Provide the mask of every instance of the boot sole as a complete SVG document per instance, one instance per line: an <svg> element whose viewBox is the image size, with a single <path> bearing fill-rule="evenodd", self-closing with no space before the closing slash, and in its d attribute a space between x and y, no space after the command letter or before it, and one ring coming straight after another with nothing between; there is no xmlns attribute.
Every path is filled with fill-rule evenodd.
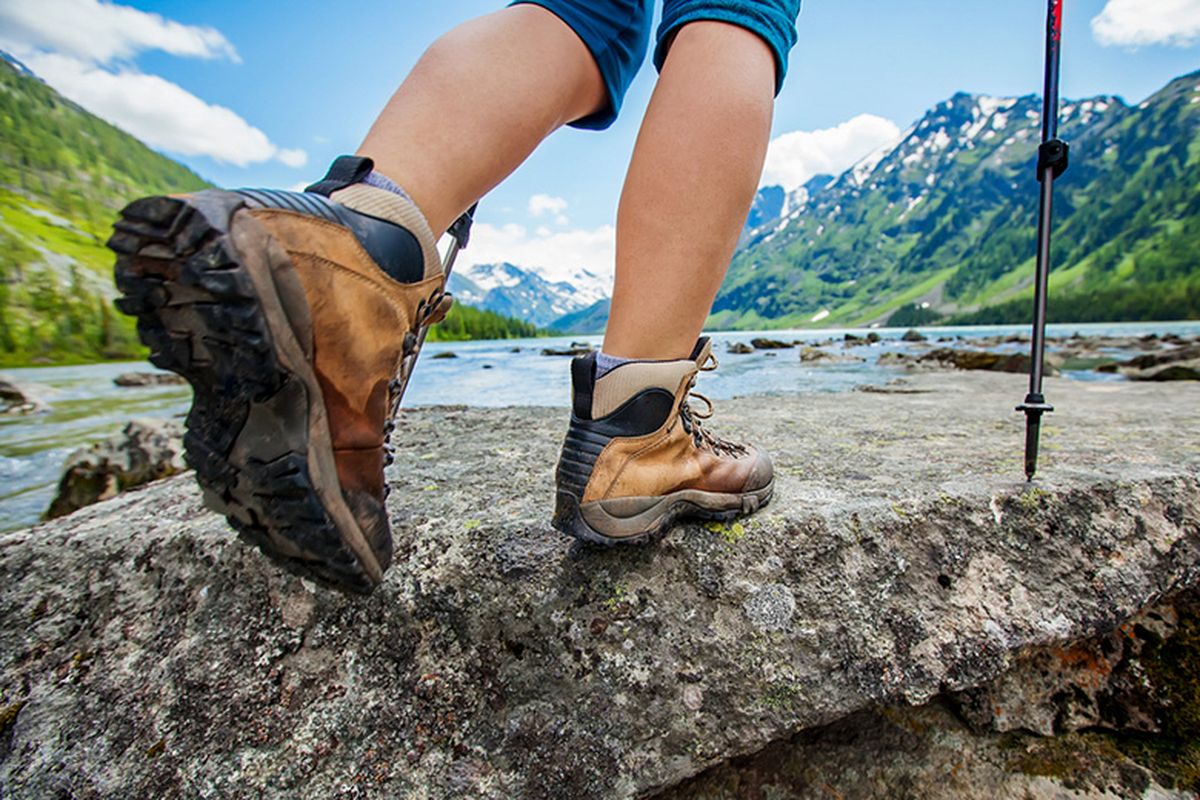
<svg viewBox="0 0 1200 800"><path fill-rule="evenodd" d="M367 594L381 582L384 568L346 503L338 481L322 394L311 364L311 324L307 301L286 253L261 224L242 211L246 200L236 193L211 190L185 196L158 196L139 199L123 209L107 246L117 254L115 278L122 297L115 303L122 312L135 316L140 340L151 349L150 362L187 378L195 394L186 422L185 459L195 472L207 507L224 516L241 537L291 573L339 590Z"/></svg>
<svg viewBox="0 0 1200 800"><path fill-rule="evenodd" d="M725 522L751 514L768 503L773 493L774 481L762 488L751 492L730 494L707 492L699 490L683 490L662 496L617 498L580 504L570 492L558 491L556 512L552 524L558 530L580 540L605 546L646 544L662 536L679 521L686 518Z"/></svg>

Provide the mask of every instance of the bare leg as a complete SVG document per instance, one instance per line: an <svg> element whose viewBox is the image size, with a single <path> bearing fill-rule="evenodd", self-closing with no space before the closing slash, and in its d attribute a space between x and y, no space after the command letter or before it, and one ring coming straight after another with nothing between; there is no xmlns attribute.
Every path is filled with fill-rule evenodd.
<svg viewBox="0 0 1200 800"><path fill-rule="evenodd" d="M640 131L620 202L617 224L616 279L611 313L604 342L605 353L628 358L661 359L686 358L692 350L725 273L750 206L763 165L772 117L775 65L772 52L759 36L731 24L705 21L688 24L679 31L670 50Z"/></svg>
<svg viewBox="0 0 1200 800"><path fill-rule="evenodd" d="M591 53L572 30L552 13L534 5L519 5L467 22L440 38L426 52L393 96L357 152L374 160L378 170L402 186L425 215L436 236L442 234L461 213L520 165L542 140L560 126L598 110L607 99L604 84Z"/></svg>

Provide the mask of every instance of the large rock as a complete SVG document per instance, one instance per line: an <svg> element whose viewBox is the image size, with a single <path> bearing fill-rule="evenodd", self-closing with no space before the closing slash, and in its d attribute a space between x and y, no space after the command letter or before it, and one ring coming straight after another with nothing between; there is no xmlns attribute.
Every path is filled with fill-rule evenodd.
<svg viewBox="0 0 1200 800"><path fill-rule="evenodd" d="M1174 786L1172 781L1120 752L1107 738L1091 734L1074 734L1048 739L1023 734L975 735L942 703L924 706L872 708L772 745L757 755L718 767L655 796L654 800L796 800L887 800L892 797L907 800L1120 800L1131 797L1152 800L1195 800L1195 790Z"/></svg>
<svg viewBox="0 0 1200 800"><path fill-rule="evenodd" d="M1200 429L1200 386L1046 382L1056 412L1044 419L1041 473L1031 486L1021 476L1022 417L1011 410L1027 388L1020 375L952 374L914 375L920 394L848 394L732 400L717 408L721 432L764 442L777 460L777 495L764 512L736 525L683 526L654 547L603 550L574 545L549 528L554 464L567 412L553 409L427 410L405 413L396 432L402 455L390 476L397 559L383 586L367 600L346 598L280 573L202 508L190 478L178 476L48 524L0 537L0 653L4 653L0 793L16 797L415 797L626 798L663 791L707 769L881 704L918 704L995 681L1032 649L1103 636L1200 578L1200 451L1190 433Z"/></svg>
<svg viewBox="0 0 1200 800"><path fill-rule="evenodd" d="M979 688L938 698L924 707L877 707L772 744L752 756L721 764L656 796L656 800L813 800L896 797L926 800L992 800L997 797L1047 800L1076 797L1141 798L1195 800L1200 789L1200 592L1190 590L1164 600L1107 634L1069 644L1033 647L1020 654L1009 671Z"/></svg>
<svg viewBox="0 0 1200 800"><path fill-rule="evenodd" d="M185 469L183 458L183 427L178 421L148 419L130 421L118 434L74 451L65 462L57 493L44 515L48 520L69 514L85 506L115 497L118 493L179 473Z"/></svg>

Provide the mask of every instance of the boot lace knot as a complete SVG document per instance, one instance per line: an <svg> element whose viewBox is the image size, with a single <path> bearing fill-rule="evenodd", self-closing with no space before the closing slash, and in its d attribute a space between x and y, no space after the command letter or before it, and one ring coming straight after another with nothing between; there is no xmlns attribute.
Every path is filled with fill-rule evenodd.
<svg viewBox="0 0 1200 800"><path fill-rule="evenodd" d="M684 431L691 435L694 445L698 448L707 449L719 456L724 454L735 458L744 455L749 451L744 445L718 437L703 426L702 421L711 418L714 412L714 405L708 397L694 390L698 373L693 375L689 382L687 394L680 405L680 418ZM718 365L716 357L710 352L705 360L699 367L699 371L714 371ZM695 410L691 404L692 400L701 401L705 407L703 411Z"/></svg>

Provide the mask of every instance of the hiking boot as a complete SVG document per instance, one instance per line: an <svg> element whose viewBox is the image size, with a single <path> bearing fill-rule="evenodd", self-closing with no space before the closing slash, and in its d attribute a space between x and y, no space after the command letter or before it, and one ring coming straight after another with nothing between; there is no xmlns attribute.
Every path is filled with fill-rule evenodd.
<svg viewBox="0 0 1200 800"><path fill-rule="evenodd" d="M367 594L380 582L392 555L383 469L392 459L387 440L401 395L396 375L415 356L422 329L442 318L449 306L433 235L420 212L402 196L357 182L372 169L368 159L339 157L324 180L302 192L267 190L212 191L139 199L125 208L107 245L118 254L115 270L119 309L138 318L138 332L155 365L186 377L195 391L184 440L186 459L202 488L205 505L227 518L240 535L289 570L340 589Z"/></svg>
<svg viewBox="0 0 1200 800"><path fill-rule="evenodd" d="M769 458L756 448L720 439L704 428L700 421L712 415L712 403L692 391L698 372L717 368L708 338L701 338L689 359L670 361L642 361L623 364L595 379L595 354L577 358L572 362L573 413L556 472L557 498L553 527L583 540L606 545L645 541L666 531L679 517L726 521L754 511L768 502L773 490L773 471ZM688 398L700 399L707 408L701 413L693 409Z"/></svg>

